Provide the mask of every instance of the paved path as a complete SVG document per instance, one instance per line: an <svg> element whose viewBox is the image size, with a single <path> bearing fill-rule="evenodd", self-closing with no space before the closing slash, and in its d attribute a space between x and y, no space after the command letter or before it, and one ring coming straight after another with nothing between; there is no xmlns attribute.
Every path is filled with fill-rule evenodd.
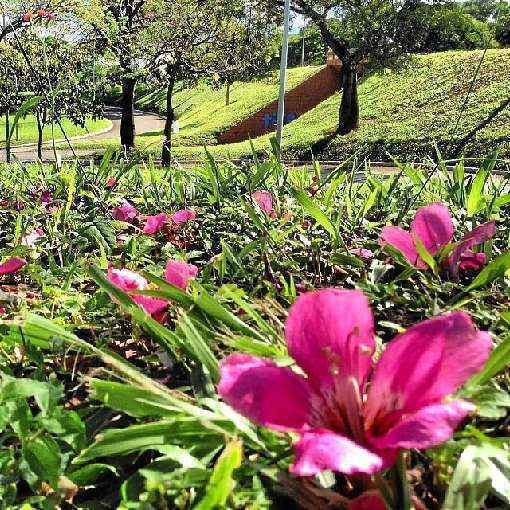
<svg viewBox="0 0 510 510"><path fill-rule="evenodd" d="M96 134L92 134L73 138L71 142L112 139L120 137L120 123L121 113L120 109L112 107L106 107L104 117L112 121L112 126L110 130ZM135 111L135 126L137 134L162 131L165 123L164 117L155 114L139 111ZM37 161L37 144L28 144L18 147L12 147L11 152L13 161ZM43 146L43 161L54 161L54 155L51 142L45 142ZM62 149L57 151L63 159L73 158L73 152L69 149ZM75 150L77 156L83 156L90 154L91 150ZM0 162L5 162L6 158L6 153L5 149L0 149ZM61 144L60 139L57 143Z"/></svg>

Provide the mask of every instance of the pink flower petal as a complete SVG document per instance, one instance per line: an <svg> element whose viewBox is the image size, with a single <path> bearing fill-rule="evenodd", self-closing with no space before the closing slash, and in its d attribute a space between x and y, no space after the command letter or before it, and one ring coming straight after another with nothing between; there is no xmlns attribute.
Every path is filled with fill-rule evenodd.
<svg viewBox="0 0 510 510"><path fill-rule="evenodd" d="M271 194L267 191L260 190L253 193L252 196L253 199L258 205L262 211L270 215L274 213L273 198Z"/></svg>
<svg viewBox="0 0 510 510"><path fill-rule="evenodd" d="M192 221L196 218L196 213L192 210L185 209L183 210L177 211L176 213L172 214L170 218L173 223L178 226L187 222Z"/></svg>
<svg viewBox="0 0 510 510"><path fill-rule="evenodd" d="M167 282L183 290L187 288L189 281L197 276L198 272L198 268L194 265L180 261L172 260L168 260L165 273L165 278Z"/></svg>
<svg viewBox="0 0 510 510"><path fill-rule="evenodd" d="M287 368L278 367L272 361L247 355L235 354L223 360L220 367L221 379L218 388L219 395L238 412L249 419L263 426L280 431L301 430L306 427L310 416L310 390L306 379Z"/></svg>
<svg viewBox="0 0 510 510"><path fill-rule="evenodd" d="M130 222L137 218L139 214L138 210L131 204L126 201L120 206L114 207L112 210L112 218L118 221Z"/></svg>
<svg viewBox="0 0 510 510"><path fill-rule="evenodd" d="M383 462L380 457L345 437L325 429L316 429L303 433L300 439L294 446L296 455L294 464L290 468L291 473L301 476L313 476L327 470L343 473L349 475L360 473L372 474L382 470Z"/></svg>
<svg viewBox="0 0 510 510"><path fill-rule="evenodd" d="M418 210L411 226L411 235L413 238L418 237L430 254L434 255L443 247L450 243L453 237L454 231L454 225L449 211L446 205L439 203L435 203Z"/></svg>
<svg viewBox="0 0 510 510"><path fill-rule="evenodd" d="M389 343L377 364L372 378L365 410L365 425L368 429L374 426L375 421L386 420L386 430L392 423L392 418L398 417L398 413L411 413L425 406L440 403L445 397L454 393L473 375L482 369L492 349L492 343L489 334L477 330L468 315L460 312L456 312L422 322L412 327Z"/></svg>
<svg viewBox="0 0 510 510"><path fill-rule="evenodd" d="M128 294L134 290L143 290L147 288L148 284L147 280L137 273L126 269L115 269L110 267L108 271L108 280L120 289ZM150 315L157 314L167 308L168 304L167 301L149 296L133 295L132 299L143 308Z"/></svg>
<svg viewBox="0 0 510 510"><path fill-rule="evenodd" d="M453 275L457 274L459 267L459 263L462 259L464 254L469 251L474 247L488 241L495 235L496 225L494 221L492 221L481 225L466 234L452 252L449 258L449 264L450 270ZM478 269L485 265L485 259L481 266L476 267L466 267L469 269ZM478 258L477 262L481 262L481 258Z"/></svg>
<svg viewBox="0 0 510 510"><path fill-rule="evenodd" d="M373 259L374 258L374 254L370 249L360 248L353 248L349 250L351 254L363 259L368 260L368 261Z"/></svg>
<svg viewBox="0 0 510 510"><path fill-rule="evenodd" d="M374 448L389 449L427 449L438 445L452 438L455 431L468 415L476 410L476 406L463 400L457 400L444 404L436 404L424 407L414 413L402 417L399 422L381 437L370 437L369 441Z"/></svg>
<svg viewBox="0 0 510 510"><path fill-rule="evenodd" d="M150 315L157 315L168 307L168 302L162 299L160 299L149 296L134 295L132 297L135 302L139 305Z"/></svg>
<svg viewBox="0 0 510 510"><path fill-rule="evenodd" d="M485 266L487 262L487 258L485 253L473 253L470 249L461 255L460 260L459 268L462 270L474 270L479 271Z"/></svg>
<svg viewBox="0 0 510 510"><path fill-rule="evenodd" d="M163 213L153 216L148 216L142 233L149 234L154 234L160 231L168 220L167 214Z"/></svg>
<svg viewBox="0 0 510 510"><path fill-rule="evenodd" d="M330 385L335 378L353 376L363 386L372 365L371 357L375 349L373 317L367 299L362 292L336 289L325 289L316 292L312 292L301 295L292 307L286 325L285 334L290 354L306 373L317 390L324 384Z"/></svg>
<svg viewBox="0 0 510 510"><path fill-rule="evenodd" d="M17 257L12 257L5 262L0 265L0 275L10 274L18 272L22 268L27 265L27 260Z"/></svg>
<svg viewBox="0 0 510 510"><path fill-rule="evenodd" d="M115 186L117 182L117 179L114 177L109 177L106 182L106 186L111 188Z"/></svg>
<svg viewBox="0 0 510 510"><path fill-rule="evenodd" d="M133 290L142 290L146 288L148 284L148 281L136 272L126 269L115 269L110 267L108 271L108 277L109 281L125 292L129 292Z"/></svg>
<svg viewBox="0 0 510 510"><path fill-rule="evenodd" d="M387 507L382 497L378 491L372 490L366 492L360 496L351 501L348 507L348 510L387 510Z"/></svg>
<svg viewBox="0 0 510 510"><path fill-rule="evenodd" d="M388 226L383 228L380 237L380 244L383 248L387 244L392 246L404 255L405 258L414 266L420 269L426 269L428 266L419 256L412 237L410 233L399 227Z"/></svg>

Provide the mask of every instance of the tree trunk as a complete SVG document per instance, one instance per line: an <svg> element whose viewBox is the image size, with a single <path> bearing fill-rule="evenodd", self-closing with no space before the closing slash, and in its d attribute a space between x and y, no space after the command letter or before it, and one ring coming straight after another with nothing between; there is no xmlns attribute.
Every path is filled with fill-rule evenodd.
<svg viewBox="0 0 510 510"><path fill-rule="evenodd" d="M44 127L43 122L41 118L41 113L38 111L36 111L37 127L38 132L37 149L38 159L42 161L43 134L43 129Z"/></svg>
<svg viewBox="0 0 510 510"><path fill-rule="evenodd" d="M132 78L123 78L122 81L122 104L121 102L122 112L120 129L121 145L126 148L133 148L135 140L134 104L136 79Z"/></svg>
<svg viewBox="0 0 510 510"><path fill-rule="evenodd" d="M6 110L5 117L5 124L6 146L6 162L9 163L11 162L11 148L10 127L10 110L8 105Z"/></svg>
<svg viewBox="0 0 510 510"><path fill-rule="evenodd" d="M171 162L172 134L172 126L175 119L175 113L173 107L173 94L175 82L175 76L169 75L166 98L166 118L164 130L164 139L162 153L162 165L165 167L169 167Z"/></svg>
<svg viewBox="0 0 510 510"><path fill-rule="evenodd" d="M231 86L230 82L227 82L226 87L226 106L229 106L230 104L230 90Z"/></svg>
<svg viewBox="0 0 510 510"><path fill-rule="evenodd" d="M344 135L349 133L359 127L359 105L357 87L357 77L356 66L351 63L343 63L342 70L342 96L340 108L338 133Z"/></svg>

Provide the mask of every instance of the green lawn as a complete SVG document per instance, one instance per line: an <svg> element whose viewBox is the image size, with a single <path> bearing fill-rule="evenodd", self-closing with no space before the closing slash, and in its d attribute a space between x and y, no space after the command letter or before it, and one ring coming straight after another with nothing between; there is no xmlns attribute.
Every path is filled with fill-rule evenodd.
<svg viewBox="0 0 510 510"><path fill-rule="evenodd" d="M111 122L106 119L101 119L95 120L88 118L84 128L73 124L70 120L64 119L62 123L62 127L69 138L77 136L85 135L89 133L101 131L111 126ZM30 115L19 121L19 125L18 136L14 133L11 141L12 145L18 145L27 143L36 142L38 137L37 126L35 116ZM52 127L49 125L44 128L43 135L45 141L50 140L54 136L56 140L65 138L58 124L54 126L54 132L52 132ZM5 115L0 118L0 145L5 146L6 137L5 128ZM10 118L12 123L13 117Z"/></svg>
<svg viewBox="0 0 510 510"><path fill-rule="evenodd" d="M510 93L510 49L488 50L467 101L466 97L482 55L481 51L446 52L414 57L399 71L387 71L372 75L363 81L359 87L360 107L360 129L346 136L336 136L318 156L324 159L342 159L361 147L374 159L388 160L391 155L406 158L423 157L434 152L434 145L463 135L475 126ZM224 90L216 91L203 87L178 93L177 105L189 97L190 106L181 116L182 133L174 140L174 156L182 158L202 157L205 142L214 156L236 158L251 154L250 142L244 142L218 146L214 134L246 117L277 96L277 81L270 83L239 84L233 90L233 105L224 107ZM333 136L338 121L339 93L327 100L286 127L284 137L284 151L288 157L309 156L312 145L328 136ZM510 154L510 108L480 132L469 148L470 154L477 155L502 142L504 153ZM158 155L163 138L159 136L138 136L138 146ZM314 72L319 68L303 68L300 73L292 69L289 87ZM256 150L270 149L269 134L253 140ZM118 140L109 140L99 146L89 142L81 144L82 148L99 149L118 144ZM460 118L456 132L454 126Z"/></svg>

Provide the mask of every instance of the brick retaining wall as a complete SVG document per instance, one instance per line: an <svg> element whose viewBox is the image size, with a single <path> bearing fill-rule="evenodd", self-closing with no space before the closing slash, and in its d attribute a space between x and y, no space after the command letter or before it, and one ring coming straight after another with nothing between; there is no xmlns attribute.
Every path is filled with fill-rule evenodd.
<svg viewBox="0 0 510 510"><path fill-rule="evenodd" d="M328 65L296 87L287 93L285 97L285 123L291 122L323 101L340 89L340 68L335 60L332 65ZM253 115L222 133L218 137L220 143L234 143L257 137L267 133L275 131L278 106L277 99Z"/></svg>

